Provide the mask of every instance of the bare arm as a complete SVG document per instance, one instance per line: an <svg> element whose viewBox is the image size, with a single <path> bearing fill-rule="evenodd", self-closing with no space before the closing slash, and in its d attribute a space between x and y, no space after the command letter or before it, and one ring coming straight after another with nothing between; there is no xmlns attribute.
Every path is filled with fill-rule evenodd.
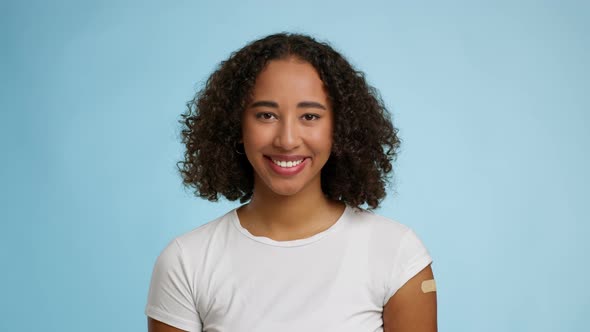
<svg viewBox="0 0 590 332"><path fill-rule="evenodd" d="M148 317L148 332L187 332L183 330L181 330L176 328L159 321L154 319L150 317Z"/></svg>
<svg viewBox="0 0 590 332"><path fill-rule="evenodd" d="M386 304L383 311L384 332L437 332L437 311L436 292L430 292L424 293L421 287L423 281L433 279L433 273L430 265L429 265L412 278L397 291L389 300Z"/></svg>

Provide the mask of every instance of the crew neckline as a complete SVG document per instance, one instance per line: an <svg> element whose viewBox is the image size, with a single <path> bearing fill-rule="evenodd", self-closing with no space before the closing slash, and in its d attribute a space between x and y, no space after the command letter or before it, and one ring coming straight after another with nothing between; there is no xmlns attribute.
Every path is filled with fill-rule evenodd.
<svg viewBox="0 0 590 332"><path fill-rule="evenodd" d="M347 203L343 212L334 224L325 230L306 238L291 240L279 241L263 236L256 236L252 234L246 229L240 223L236 208L231 211L231 221L238 231L246 237L263 244L280 247L292 247L301 246L313 243L321 239L334 232L348 219L348 215L351 208Z"/></svg>

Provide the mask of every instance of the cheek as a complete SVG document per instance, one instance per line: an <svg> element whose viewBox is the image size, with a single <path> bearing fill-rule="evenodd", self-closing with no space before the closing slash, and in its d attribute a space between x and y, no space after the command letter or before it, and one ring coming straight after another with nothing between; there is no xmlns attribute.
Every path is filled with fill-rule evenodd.
<svg viewBox="0 0 590 332"><path fill-rule="evenodd" d="M331 123L324 123L321 128L315 128L312 135L313 136L313 140L318 148L325 149L330 149L332 145L333 137L333 129Z"/></svg>
<svg viewBox="0 0 590 332"><path fill-rule="evenodd" d="M263 130L254 126L245 124L242 129L242 136L244 147L247 151L253 151L267 144L268 144L268 131Z"/></svg>
<svg viewBox="0 0 590 332"><path fill-rule="evenodd" d="M255 130L252 125L248 120L242 120L242 138L244 145L250 145L252 141L256 136L255 134Z"/></svg>

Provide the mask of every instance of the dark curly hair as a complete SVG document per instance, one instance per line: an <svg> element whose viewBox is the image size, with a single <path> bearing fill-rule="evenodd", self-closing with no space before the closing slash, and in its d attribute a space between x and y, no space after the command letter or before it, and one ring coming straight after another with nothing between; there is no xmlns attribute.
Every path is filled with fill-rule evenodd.
<svg viewBox="0 0 590 332"><path fill-rule="evenodd" d="M253 194L254 176L252 167L244 154L237 153L236 148L242 136L241 119L242 114L250 100L256 78L269 61L294 57L306 61L315 68L324 84L333 110L334 118L333 144L330 156L321 173L321 187L327 197L357 207L365 203L374 210L386 195L385 186L399 147L398 130L392 125L390 116L377 90L367 84L363 72L355 70L347 60L327 43L319 42L307 35L280 32L250 43L241 49L231 54L227 60L221 62L202 88L187 105L187 109L179 121L182 125L181 138L186 147L183 160L176 163L185 186L195 188L195 195L216 202L220 194L232 201L239 199L241 203L248 201Z"/></svg>

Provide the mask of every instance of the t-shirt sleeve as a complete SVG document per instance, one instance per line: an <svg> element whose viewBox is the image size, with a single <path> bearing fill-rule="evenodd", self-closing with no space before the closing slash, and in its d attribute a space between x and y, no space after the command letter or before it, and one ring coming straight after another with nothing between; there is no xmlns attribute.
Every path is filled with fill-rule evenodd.
<svg viewBox="0 0 590 332"><path fill-rule="evenodd" d="M383 305L385 305L388 301L406 282L431 263L432 263L432 259L428 251L422 242L412 229L407 229L400 242L399 248L396 254L396 259L394 259L391 277L389 277L386 294Z"/></svg>
<svg viewBox="0 0 590 332"><path fill-rule="evenodd" d="M177 240L173 240L161 253L157 259L153 269L145 313L148 316L164 323L180 329L192 332L196 331L202 332L202 325L194 302L193 292L183 256L182 248Z"/></svg>

